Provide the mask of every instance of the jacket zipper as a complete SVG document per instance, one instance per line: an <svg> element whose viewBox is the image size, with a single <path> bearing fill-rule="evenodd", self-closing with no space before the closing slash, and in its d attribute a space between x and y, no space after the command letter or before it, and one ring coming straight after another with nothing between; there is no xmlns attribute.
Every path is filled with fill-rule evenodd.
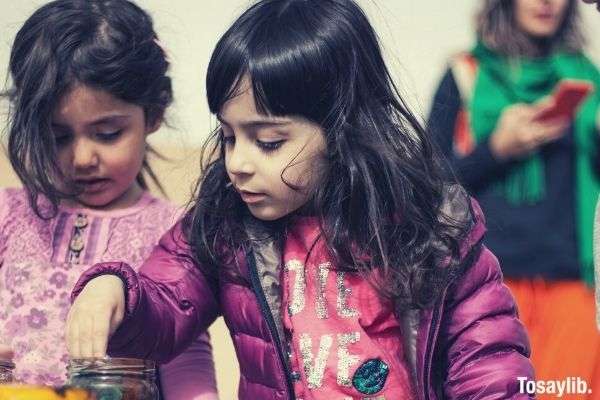
<svg viewBox="0 0 600 400"><path fill-rule="evenodd" d="M437 337L441 320L440 317L443 311L448 288L450 285L449 283L444 289L434 308L434 312L432 318L431 327L428 334L425 356L424 373L422 378L423 382L424 396L425 400L431 400L429 393L429 382L431 378L431 362L433 354L433 345L434 337ZM471 263L475 260L475 255L480 253L483 239L479 239L466 256L462 265L463 266Z"/></svg>
<svg viewBox="0 0 600 400"><path fill-rule="evenodd" d="M247 258L252 286L259 303L263 316L266 321L272 336L274 338L276 350L284 372L289 399L294 400L295 398L293 387L285 360L282 348L282 343L280 340L275 323L259 279L253 250L249 250L247 254Z"/></svg>
<svg viewBox="0 0 600 400"><path fill-rule="evenodd" d="M428 334L425 356L425 361L423 379L424 400L430 400L429 389L429 383L431 375L430 365L433 353L433 344L434 336L437 336L439 329L440 316L444 306L445 296L446 298L447 288L445 288L434 309L434 313L432 319L431 327Z"/></svg>

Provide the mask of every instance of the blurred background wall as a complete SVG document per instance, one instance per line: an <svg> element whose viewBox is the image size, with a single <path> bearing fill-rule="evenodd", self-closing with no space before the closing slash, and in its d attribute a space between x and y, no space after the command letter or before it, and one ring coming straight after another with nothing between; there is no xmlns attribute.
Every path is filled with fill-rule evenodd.
<svg viewBox="0 0 600 400"><path fill-rule="evenodd" d="M175 101L167 115L171 128L164 127L150 140L170 161L156 161L154 165L171 199L182 205L189 199L192 185L198 176L198 146L216 124L215 119L211 117L205 99L204 79L211 52L220 36L240 13L252 2L245 0L138 0L138 4L150 12L154 18L156 29L171 59L171 74L174 83ZM418 116L426 116L432 96L449 55L467 48L473 43L473 17L481 0L428 1L418 0L358 0L368 13L381 39L389 66L403 94ZM228 332L220 318L211 329L221 399L237 399L238 366ZM0 0L0 80L6 76L11 44L16 32L28 16L46 0ZM589 38L588 53L600 66L600 15L593 6L587 6L581 3L584 26ZM0 187L19 185L18 181L12 172L3 151L0 155ZM0 129L5 127L6 104L0 104Z"/></svg>

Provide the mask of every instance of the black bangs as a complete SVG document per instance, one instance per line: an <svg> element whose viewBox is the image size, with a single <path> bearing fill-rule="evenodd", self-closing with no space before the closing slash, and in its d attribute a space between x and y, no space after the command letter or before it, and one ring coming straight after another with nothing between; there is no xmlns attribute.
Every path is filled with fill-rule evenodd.
<svg viewBox="0 0 600 400"><path fill-rule="evenodd" d="M316 0L313 7L301 6L302 1L270 1L257 4L249 10L228 30L217 44L209 65L207 77L207 93L209 106L212 113L218 113L225 102L238 94L240 84L245 76L250 77L257 109L262 113L276 115L299 115L322 126L344 88L348 87L348 69L354 64L349 45L343 35L337 32L343 26L336 26L334 16L329 16L326 10L321 10Z"/></svg>

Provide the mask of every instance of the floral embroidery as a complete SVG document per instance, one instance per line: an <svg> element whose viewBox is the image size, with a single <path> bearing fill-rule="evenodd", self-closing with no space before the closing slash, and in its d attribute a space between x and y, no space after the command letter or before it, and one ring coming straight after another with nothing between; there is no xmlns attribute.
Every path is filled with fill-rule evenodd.
<svg viewBox="0 0 600 400"><path fill-rule="evenodd" d="M22 316L18 315L12 315L5 324L5 329L7 333L7 337L20 337L25 334L27 330L26 321Z"/></svg>
<svg viewBox="0 0 600 400"><path fill-rule="evenodd" d="M10 303L12 307L17 308L23 306L24 302L23 296L20 294L16 294L13 298L12 296Z"/></svg>
<svg viewBox="0 0 600 400"><path fill-rule="evenodd" d="M46 326L47 325L47 321L46 316L44 312L36 308L32 308L30 313L27 317L28 325L32 328L36 329L40 329Z"/></svg>
<svg viewBox="0 0 600 400"><path fill-rule="evenodd" d="M64 287L66 283L66 276L64 273L60 272L55 272L51 277L49 282L55 285L59 289Z"/></svg>

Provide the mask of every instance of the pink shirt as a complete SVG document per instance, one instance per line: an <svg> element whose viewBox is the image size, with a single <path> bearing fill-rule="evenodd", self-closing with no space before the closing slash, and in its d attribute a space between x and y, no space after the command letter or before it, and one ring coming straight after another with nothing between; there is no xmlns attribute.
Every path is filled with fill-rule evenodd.
<svg viewBox="0 0 600 400"><path fill-rule="evenodd" d="M28 204L26 192L22 189L0 189L0 342L11 346L15 353L15 379L36 384L59 385L65 382L68 357L64 337L66 319L70 305L70 293L81 273L97 262L123 260L137 270L163 233L175 223L179 213L174 206L145 192L136 204L128 208L111 211L61 207L56 217L46 221L38 218ZM160 367L161 384L166 400L211 400L217 398L211 347L207 334L203 334L179 357Z"/></svg>
<svg viewBox="0 0 600 400"><path fill-rule="evenodd" d="M289 358L296 397L305 400L400 399L411 400L416 398L411 383L412 379L404 355L401 327L394 313L395 309L392 301L382 300L373 286L359 274L344 272L333 264L316 218L302 217L287 233L283 252L284 270L282 276L283 303L286 307L283 313L283 321L289 345Z"/></svg>

